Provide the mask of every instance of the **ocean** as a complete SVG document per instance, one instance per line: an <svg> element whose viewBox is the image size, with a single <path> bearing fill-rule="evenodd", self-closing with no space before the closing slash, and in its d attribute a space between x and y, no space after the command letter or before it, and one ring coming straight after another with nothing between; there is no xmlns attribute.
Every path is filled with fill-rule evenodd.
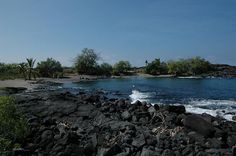
<svg viewBox="0 0 236 156"><path fill-rule="evenodd" d="M116 98L122 98L129 99L133 103L138 100L141 101L145 101L152 104L167 105L183 105L186 107L186 111L199 114L203 113L207 113L214 116L219 116L223 117L228 120L232 120L232 116L236 115L236 79L210 78L199 79L191 78L156 78L134 77L130 77L126 78L106 79L93 81L74 83L65 83L62 87L66 89L74 90L81 89L89 91L102 91L106 96Z"/></svg>

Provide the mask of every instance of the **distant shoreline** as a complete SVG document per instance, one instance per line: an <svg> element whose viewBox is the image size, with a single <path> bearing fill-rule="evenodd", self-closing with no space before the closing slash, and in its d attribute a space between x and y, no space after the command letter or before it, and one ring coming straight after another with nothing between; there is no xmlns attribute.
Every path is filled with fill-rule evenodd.
<svg viewBox="0 0 236 156"><path fill-rule="evenodd" d="M101 76L81 75L77 75L69 76L65 78L60 78L56 79L50 78L38 78L35 80L30 80L32 81L22 79L6 80L0 80L0 90L2 90L6 88L24 88L30 91L35 89L41 85L44 84L51 83L48 85L52 84L56 84L73 83L85 82L89 81L93 81L109 79L129 78L135 77L152 78L169 78L188 79L198 79L211 78L211 77L197 76L177 76L177 77L173 75L154 75L144 74L138 73L137 75L121 76L110 76L112 77ZM214 78L226 78L224 77L213 77Z"/></svg>

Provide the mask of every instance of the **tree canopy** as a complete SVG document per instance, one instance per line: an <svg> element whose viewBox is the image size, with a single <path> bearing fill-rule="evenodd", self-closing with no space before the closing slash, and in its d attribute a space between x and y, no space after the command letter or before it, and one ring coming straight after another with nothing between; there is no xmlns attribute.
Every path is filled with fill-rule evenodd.
<svg viewBox="0 0 236 156"><path fill-rule="evenodd" d="M37 64L37 67L36 67L40 75L40 76L45 77L55 77L58 73L62 73L63 71L63 70L62 66L60 62L55 60L56 59L51 58L47 58L47 60L46 61L42 61Z"/></svg>
<svg viewBox="0 0 236 156"><path fill-rule="evenodd" d="M112 74L113 69L112 65L111 65L107 63L102 63L100 66L100 74L102 75L111 76Z"/></svg>
<svg viewBox="0 0 236 156"><path fill-rule="evenodd" d="M173 74L178 76L181 75L197 75L206 73L211 70L211 64L207 61L204 59L200 57L196 57L188 59L183 59L175 61L170 61L167 63L168 69L168 73Z"/></svg>
<svg viewBox="0 0 236 156"><path fill-rule="evenodd" d="M120 61L114 65L113 69L113 73L116 75L125 74L131 69L131 65L129 61Z"/></svg>
<svg viewBox="0 0 236 156"><path fill-rule="evenodd" d="M98 62L99 58L99 57L97 53L92 49L84 48L81 53L82 54L79 54L76 58L75 63L75 67L79 75L80 74L85 74L92 75L96 74L97 71L96 70L98 66L97 60Z"/></svg>

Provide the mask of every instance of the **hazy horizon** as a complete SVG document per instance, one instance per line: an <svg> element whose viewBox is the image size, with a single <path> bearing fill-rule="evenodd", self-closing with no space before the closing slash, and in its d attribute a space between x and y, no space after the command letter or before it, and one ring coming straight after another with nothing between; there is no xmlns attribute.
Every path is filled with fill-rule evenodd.
<svg viewBox="0 0 236 156"><path fill-rule="evenodd" d="M156 58L159 58L163 61L200 56L208 60L213 63L236 65L236 9L236 1L232 0L223 1L223 0L188 0L146 0L122 0L118 1L112 0L103 0L99 1L91 0L82 1L74 0L67 1L63 0L43 0L39 1L33 0L0 0L0 62L11 63L23 62L27 58L33 57L39 61L51 57L61 62L65 66L71 66L75 57L80 53L83 48L89 48L93 49L100 54L104 61L113 64L120 60L128 60L135 66L143 66L146 60L151 61Z"/></svg>

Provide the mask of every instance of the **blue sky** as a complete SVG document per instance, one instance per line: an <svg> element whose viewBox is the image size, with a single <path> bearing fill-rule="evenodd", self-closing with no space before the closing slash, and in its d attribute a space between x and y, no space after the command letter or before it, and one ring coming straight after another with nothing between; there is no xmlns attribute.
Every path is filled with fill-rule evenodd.
<svg viewBox="0 0 236 156"><path fill-rule="evenodd" d="M156 58L160 58L165 61L171 59L186 58L194 56L201 56L209 60L214 63L226 63L236 65L236 0L0 0L0 62L6 62L8 63L24 61L26 57L33 57L40 61L48 57L52 57L60 61L64 65L71 66L74 58L84 48L91 48L97 51L103 59L102 61L114 64L117 60L129 60L133 65L140 66L144 65L145 59L150 61Z"/></svg>

